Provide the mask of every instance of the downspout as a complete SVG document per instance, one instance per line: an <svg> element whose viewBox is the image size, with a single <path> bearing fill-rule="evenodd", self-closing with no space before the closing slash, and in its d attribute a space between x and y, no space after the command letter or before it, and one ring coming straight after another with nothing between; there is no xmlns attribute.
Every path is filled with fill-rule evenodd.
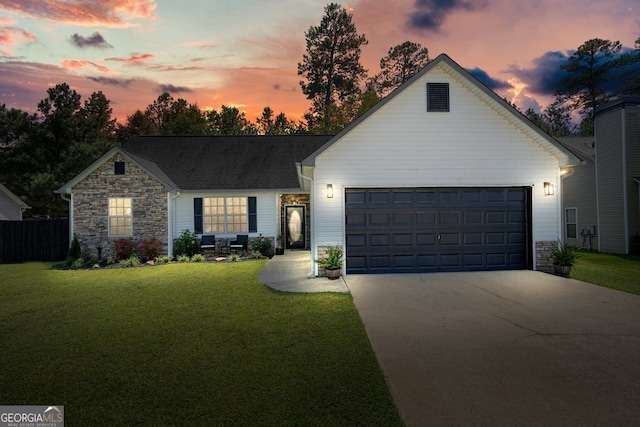
<svg viewBox="0 0 640 427"><path fill-rule="evenodd" d="M73 200L72 193L70 194L71 198L66 198L64 193L60 193L62 199L69 203L69 239L70 245L73 240L74 233L73 208Z"/></svg>
<svg viewBox="0 0 640 427"><path fill-rule="evenodd" d="M170 190L167 194L168 200L168 240L167 245L168 255L171 256L173 247L173 239L172 237L174 233L174 224L175 219L174 212L173 203L176 198L180 196L181 192L177 190L176 195L172 196Z"/></svg>
<svg viewBox="0 0 640 427"><path fill-rule="evenodd" d="M307 274L307 278L311 278L316 276L315 265L315 261L314 261L317 257L317 248L315 244L316 238L315 234L316 232L315 221L314 223L316 204L314 198L315 189L314 188L314 181L312 178L305 176L302 172L302 168L301 164L297 164L299 165L298 176L307 181L310 185L310 195L311 207L310 211L311 231L310 241L311 245L311 253L310 270Z"/></svg>

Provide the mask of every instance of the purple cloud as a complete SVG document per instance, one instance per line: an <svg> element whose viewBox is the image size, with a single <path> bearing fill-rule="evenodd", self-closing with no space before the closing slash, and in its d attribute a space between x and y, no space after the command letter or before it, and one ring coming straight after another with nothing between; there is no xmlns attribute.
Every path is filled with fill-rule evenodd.
<svg viewBox="0 0 640 427"><path fill-rule="evenodd" d="M94 47L102 49L109 48L113 48L113 46L107 42L101 34L95 31L93 34L88 37L85 37L76 33L72 35L70 39L70 43L77 47L81 48Z"/></svg>

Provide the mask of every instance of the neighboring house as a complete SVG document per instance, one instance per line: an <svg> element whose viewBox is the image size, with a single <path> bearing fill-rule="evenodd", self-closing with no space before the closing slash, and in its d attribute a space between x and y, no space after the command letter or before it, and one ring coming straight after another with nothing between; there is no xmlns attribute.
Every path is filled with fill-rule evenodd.
<svg viewBox="0 0 640 427"><path fill-rule="evenodd" d="M569 244L588 249L598 250L596 187L595 144L593 137L557 137L559 141L581 157L584 162L581 166L563 168L561 172L562 180L562 206L563 240Z"/></svg>
<svg viewBox="0 0 640 427"><path fill-rule="evenodd" d="M185 229L198 234L214 234L218 242L222 239L235 239L238 234L247 234L253 239L261 234L272 239L285 234L288 248L309 248L309 197L302 190L295 165L327 141L331 136L292 135L287 136L230 136L136 137L122 147L112 149L57 191L70 203L70 235L77 235L82 247L95 256L100 246L105 257L112 257L115 240L127 237L135 241L154 238L160 240L164 253L172 253L173 242Z"/></svg>
<svg viewBox="0 0 640 427"><path fill-rule="evenodd" d="M17 196L1 183L0 184L0 220L22 220L23 212L30 207Z"/></svg>
<svg viewBox="0 0 640 427"><path fill-rule="evenodd" d="M549 269L549 250L562 238L560 169L580 164L581 159L541 130L446 55L440 55L416 75L302 162L301 167L309 185L312 210L312 258L321 257L327 245L345 246L346 273L381 273L512 269Z"/></svg>
<svg viewBox="0 0 640 427"><path fill-rule="evenodd" d="M633 242L640 230L640 97L624 97L595 109L595 138L558 138L560 142L584 159L584 164L580 166L564 168L562 172L563 192L563 237L566 242L582 247L609 253L629 254Z"/></svg>
<svg viewBox="0 0 640 427"><path fill-rule="evenodd" d="M632 240L640 231L640 97L625 97L597 108L595 115L595 143L596 195L598 216L597 231L598 247L601 252L618 253L625 254L629 253Z"/></svg>
<svg viewBox="0 0 640 427"><path fill-rule="evenodd" d="M311 273L320 274L316 261L328 245L340 244L345 248L346 274L514 269L548 269L550 251L562 237L561 170L582 163L578 156L542 131L446 55L439 56L412 78L336 136L139 137L105 155L57 191L70 202L71 232L77 234L84 248L95 254L98 245L108 257L117 238L126 237L138 240L156 237L170 254L174 240L184 229L231 239L238 234L273 237L286 234L287 247L311 249Z"/></svg>

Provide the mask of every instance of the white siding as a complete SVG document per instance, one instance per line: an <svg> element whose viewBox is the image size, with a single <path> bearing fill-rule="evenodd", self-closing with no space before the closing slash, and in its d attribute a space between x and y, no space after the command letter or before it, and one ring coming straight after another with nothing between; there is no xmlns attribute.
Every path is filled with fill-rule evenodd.
<svg viewBox="0 0 640 427"><path fill-rule="evenodd" d="M173 222L173 238L178 237L183 230L187 229L194 232L194 198L199 197L257 197L257 233L249 233L250 237L254 237L260 234L269 237L273 237L277 235L279 210L278 193L271 191L214 191L210 192L188 193L182 193L174 200L174 218L169 220ZM232 238L236 236L236 232L229 234L217 234L216 237L223 237Z"/></svg>
<svg viewBox="0 0 640 427"><path fill-rule="evenodd" d="M504 113L490 106L438 66L395 97L323 153L316 159L315 182L315 246L339 243L344 244L344 188L365 187L448 187L533 186L534 240L558 240L560 228L559 219L560 198L559 161L548 149L505 118ZM450 113L426 113L426 82L448 82L450 86ZM556 186L556 196L543 196L543 184L546 180ZM334 198L326 198L326 186L329 182L334 186Z"/></svg>

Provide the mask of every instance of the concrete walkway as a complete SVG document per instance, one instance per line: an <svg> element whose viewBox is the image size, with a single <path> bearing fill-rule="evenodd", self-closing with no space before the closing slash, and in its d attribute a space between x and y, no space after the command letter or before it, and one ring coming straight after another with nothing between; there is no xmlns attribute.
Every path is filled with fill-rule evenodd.
<svg viewBox="0 0 640 427"><path fill-rule="evenodd" d="M265 268L259 274L259 279L267 286L278 291L289 292L314 293L319 292L327 292L350 293L342 276L336 280L330 280L325 277L307 277L312 268L310 251L302 250L286 250L284 255L276 256L272 257Z"/></svg>

